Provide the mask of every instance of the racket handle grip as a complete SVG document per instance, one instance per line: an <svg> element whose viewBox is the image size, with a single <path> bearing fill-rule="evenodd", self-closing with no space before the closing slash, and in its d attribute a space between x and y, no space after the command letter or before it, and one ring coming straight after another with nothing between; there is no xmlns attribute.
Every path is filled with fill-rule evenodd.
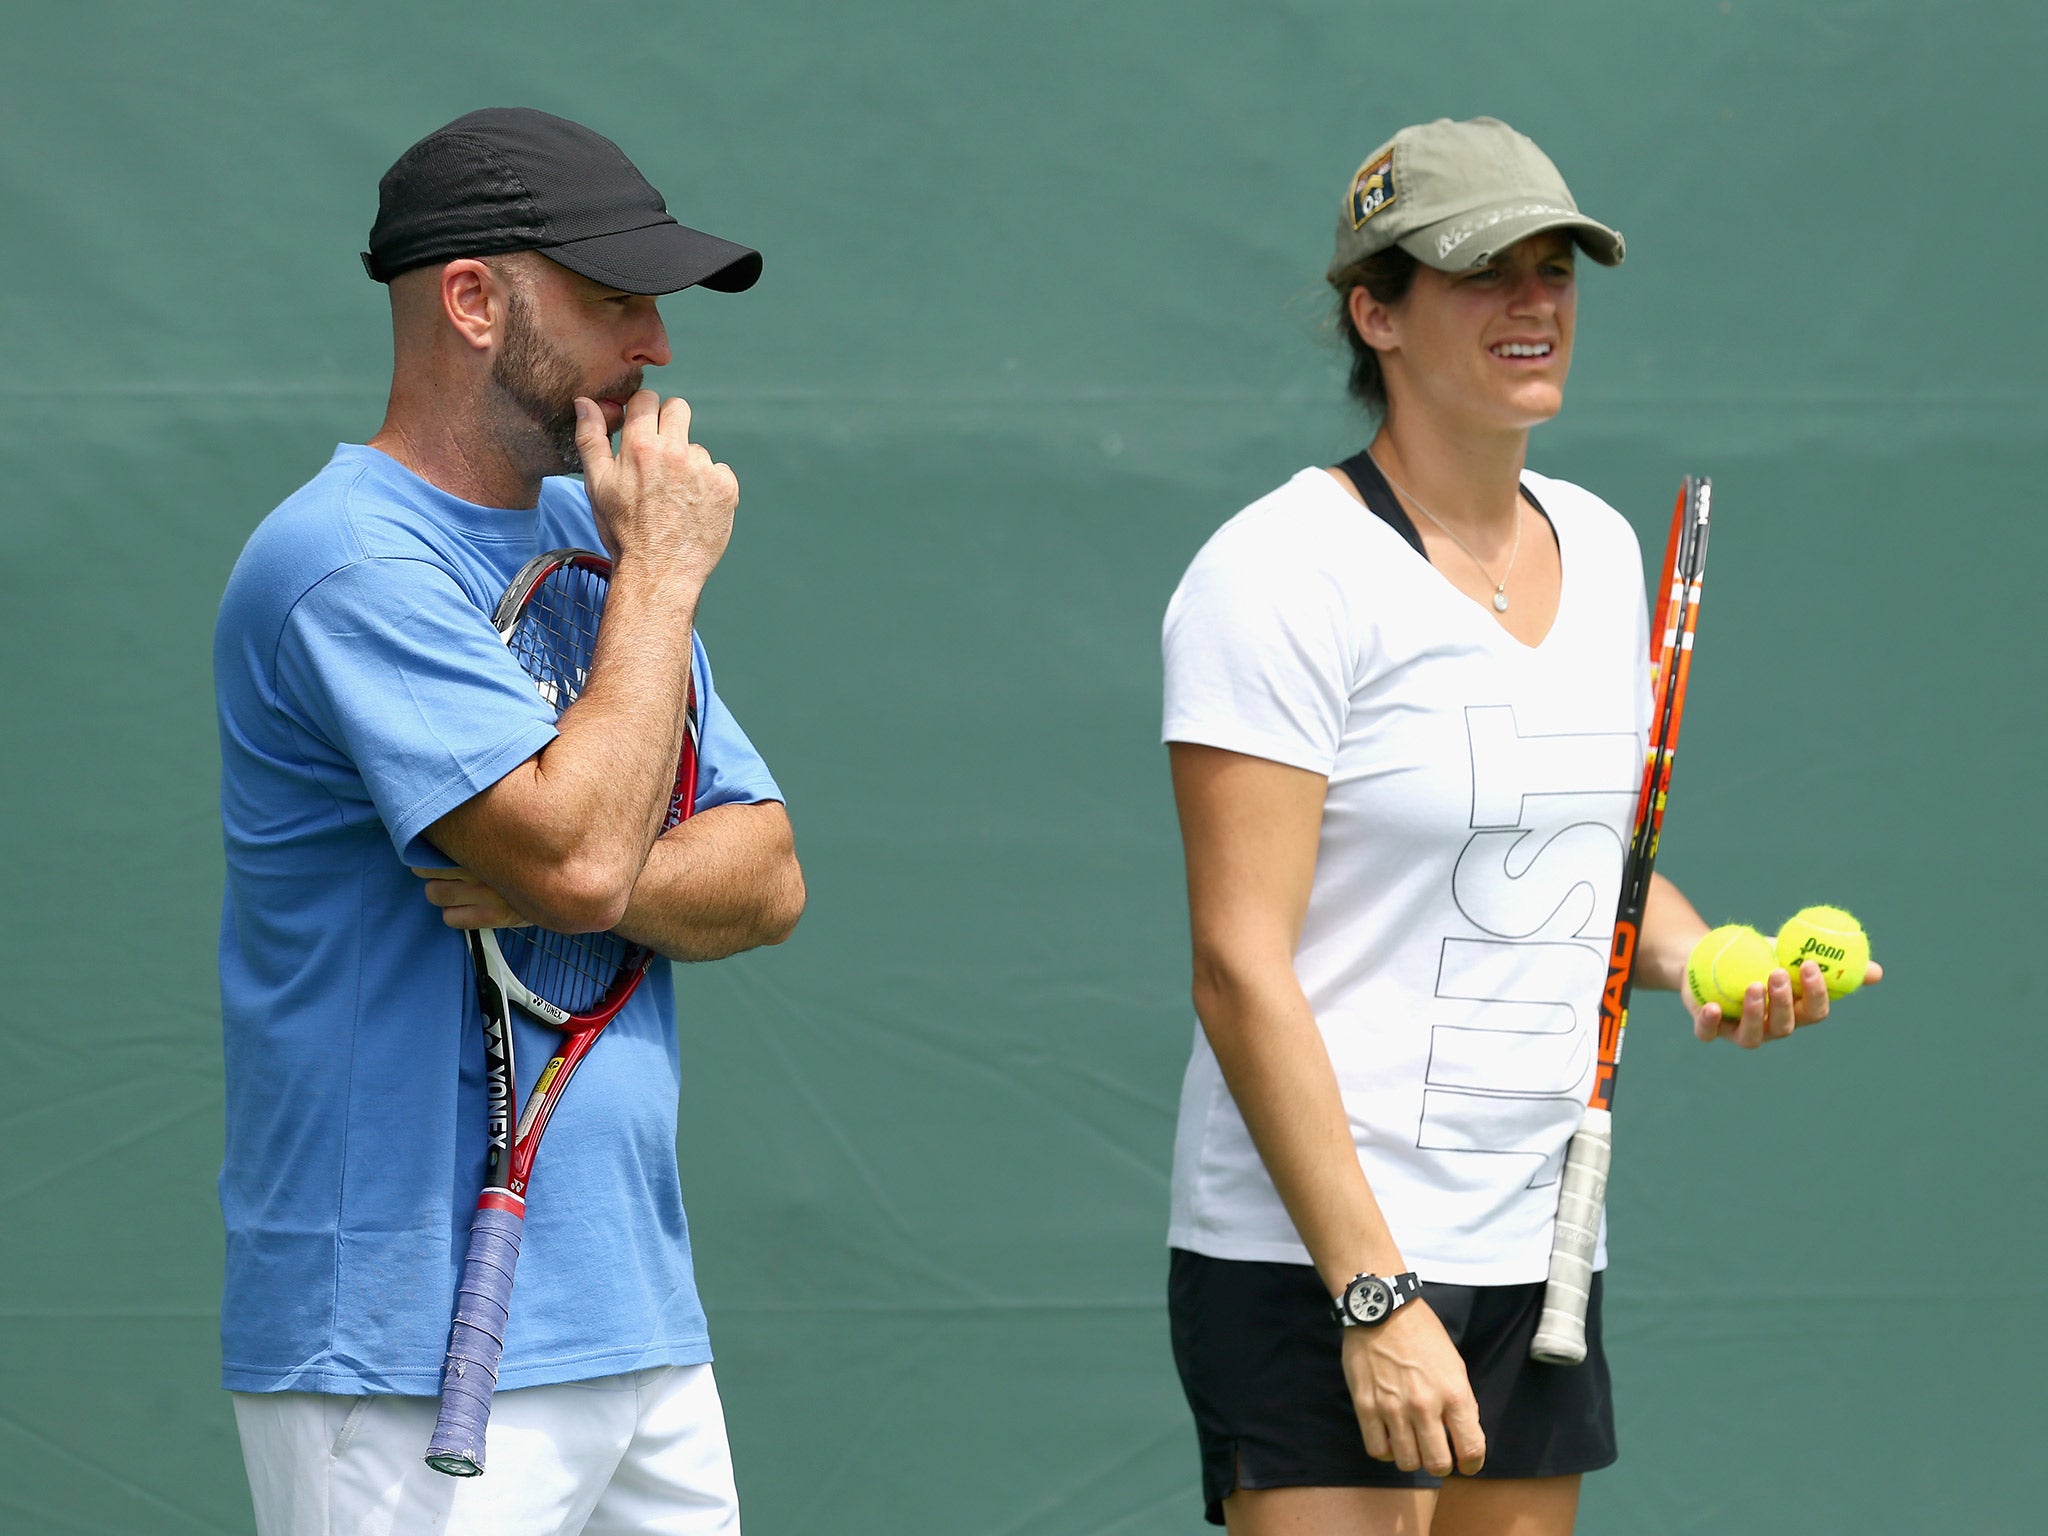
<svg viewBox="0 0 2048 1536"><path fill-rule="evenodd" d="M1579 1364L1587 1355L1586 1322L1591 1296L1594 1257L1600 1229L1612 1152L1610 1111L1588 1107L1568 1147L1560 1182L1560 1197L1544 1305L1530 1351L1532 1359L1551 1364Z"/></svg>
<svg viewBox="0 0 2048 1536"><path fill-rule="evenodd" d="M430 1467L449 1476L479 1476L485 1467L485 1443L523 1230L523 1216L512 1211L488 1206L479 1208L472 1223L467 1257L457 1291L449 1342L444 1362L439 1417L424 1460Z"/></svg>

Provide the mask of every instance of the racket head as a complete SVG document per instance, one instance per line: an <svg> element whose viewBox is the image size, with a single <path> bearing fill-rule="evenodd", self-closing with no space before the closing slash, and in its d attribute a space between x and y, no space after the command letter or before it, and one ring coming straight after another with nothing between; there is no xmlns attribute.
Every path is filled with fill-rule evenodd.
<svg viewBox="0 0 2048 1536"><path fill-rule="evenodd" d="M515 574L492 618L508 649L558 718L583 694L594 659L612 564L603 556L585 549L559 548L535 556ZM508 989L513 1001L546 1023L565 1030L597 1028L617 1014L652 960L652 951L609 932L566 934L531 925L487 931L483 935L516 985ZM663 830L679 824L693 809L698 763L698 703L692 675L683 741Z"/></svg>
<svg viewBox="0 0 2048 1536"><path fill-rule="evenodd" d="M1632 989L1639 934L1654 871L1688 681L1703 584L1711 504L1711 481L1690 475L1683 481L1665 558L1667 593L1652 635L1655 694L1648 749L1624 868L1606 983L1600 1000L1597 1067L1588 1107L1603 1112L1611 1108Z"/></svg>

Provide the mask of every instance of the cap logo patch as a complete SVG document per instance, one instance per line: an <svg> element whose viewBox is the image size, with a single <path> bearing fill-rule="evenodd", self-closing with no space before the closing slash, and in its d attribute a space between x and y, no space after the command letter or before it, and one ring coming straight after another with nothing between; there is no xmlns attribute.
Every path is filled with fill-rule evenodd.
<svg viewBox="0 0 2048 1536"><path fill-rule="evenodd" d="M1392 164L1393 150L1389 150L1363 166L1355 176L1350 193L1350 205L1354 231L1397 198Z"/></svg>

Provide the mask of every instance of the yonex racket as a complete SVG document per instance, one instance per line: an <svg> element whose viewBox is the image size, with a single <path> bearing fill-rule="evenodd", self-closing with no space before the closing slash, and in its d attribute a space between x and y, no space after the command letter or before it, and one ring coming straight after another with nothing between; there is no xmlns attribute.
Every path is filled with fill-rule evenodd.
<svg viewBox="0 0 2048 1536"><path fill-rule="evenodd" d="M1662 587L1651 633L1654 709L1645 766L1619 898L1606 983L1601 997L1598 1063L1592 1097L1565 1155L1544 1306L1531 1347L1531 1358L1548 1363L1578 1364L1587 1353L1585 1325L1611 1156L1611 1109L1643 918L1659 842L1694 645L1708 537L1712 485L1705 477L1687 477L1680 488L1665 554Z"/></svg>
<svg viewBox="0 0 2048 1536"><path fill-rule="evenodd" d="M485 1470L485 1441L523 1228L525 1196L538 1146L555 1106L577 1066L640 983L653 952L608 932L568 935L528 926L472 931L468 936L483 1016L489 1124L487 1172L473 1221L444 1364L440 1413L425 1459L437 1472L472 1477ZM610 572L609 561L586 550L562 549L539 555L519 570L492 617L497 630L557 716L576 700L588 679ZM563 1033L561 1044L538 1078L523 1115L517 1115L511 1007ZM683 745L665 826L673 827L692 810L697 767L697 703L692 682Z"/></svg>

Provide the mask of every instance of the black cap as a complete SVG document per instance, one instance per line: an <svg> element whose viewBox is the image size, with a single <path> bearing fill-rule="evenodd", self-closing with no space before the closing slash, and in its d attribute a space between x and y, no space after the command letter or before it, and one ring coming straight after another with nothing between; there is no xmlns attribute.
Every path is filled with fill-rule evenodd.
<svg viewBox="0 0 2048 1536"><path fill-rule="evenodd" d="M699 285L726 292L745 291L759 278L763 261L756 251L680 225L669 213L663 199L611 140L574 122L527 108L491 108L472 112L431 133L402 154L380 181L379 211L362 261L371 278L386 283L407 270L452 259L534 249L578 274L626 292L657 295Z"/></svg>

